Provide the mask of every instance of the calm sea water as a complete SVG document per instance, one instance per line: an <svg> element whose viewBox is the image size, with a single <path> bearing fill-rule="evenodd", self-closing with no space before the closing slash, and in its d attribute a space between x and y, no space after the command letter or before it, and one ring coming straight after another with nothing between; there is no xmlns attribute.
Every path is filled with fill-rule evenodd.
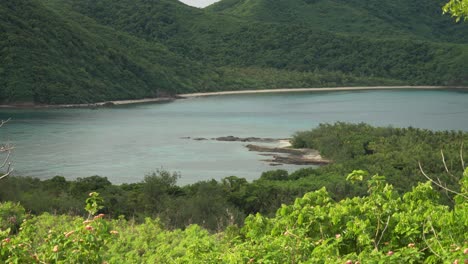
<svg viewBox="0 0 468 264"><path fill-rule="evenodd" d="M200 180L221 179L227 176L234 175L252 180L259 177L262 171L279 168L294 170L296 166L271 167L260 159L266 158L246 150L245 143L235 142L194 141L182 137L215 137L232 135L243 137L290 137L295 131L311 129L322 123L330 123L338 121L369 123L373 125L403 127L409 126L439 130L468 130L468 93L457 91L367 91L361 92L300 93L282 94L238 95L183 99L171 103L138 105L106 109L0 110L0 119L12 118L11 122L0 130L0 142L8 141L15 145L13 160L16 174L46 179L60 174L70 179L94 175L107 176L113 183L140 182L146 174L161 168L182 173L179 184L189 184Z"/></svg>

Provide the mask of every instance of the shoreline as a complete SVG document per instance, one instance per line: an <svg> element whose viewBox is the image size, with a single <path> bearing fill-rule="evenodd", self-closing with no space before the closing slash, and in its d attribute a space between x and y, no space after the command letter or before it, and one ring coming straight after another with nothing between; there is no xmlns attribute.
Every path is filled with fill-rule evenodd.
<svg viewBox="0 0 468 264"><path fill-rule="evenodd" d="M348 91L361 91L384 90L458 90L468 90L468 86L354 86L348 87L334 87L312 88L286 88L270 89L248 90L226 91L178 94L172 97L145 98L141 99L119 100L111 100L102 102L82 104L57 104L59 105L35 104L28 103L22 104L14 104L0 105L0 109L44 109L77 108L92 108L118 106L137 104L154 103L171 102L178 99L186 99L190 98L214 96L232 95L255 94L280 93L313 92L325 92Z"/></svg>
<svg viewBox="0 0 468 264"><path fill-rule="evenodd" d="M136 104L154 103L171 102L177 99L177 97L159 97L157 98L131 99L129 100L118 100L99 102L95 103L79 104L60 104L56 105L38 104L39 105L31 104L18 104L0 105L0 109L51 109L74 108L92 108L105 107L120 106Z"/></svg>
<svg viewBox="0 0 468 264"><path fill-rule="evenodd" d="M303 92L322 92L345 91L350 91L383 90L445 90L468 89L468 87L464 86L354 86L356 87L350 86L352 87L334 87L312 88L284 88L272 89L250 90L227 91L213 92L192 93L184 94L177 94L178 97L186 98L201 97L211 96L230 95L253 94L276 93Z"/></svg>

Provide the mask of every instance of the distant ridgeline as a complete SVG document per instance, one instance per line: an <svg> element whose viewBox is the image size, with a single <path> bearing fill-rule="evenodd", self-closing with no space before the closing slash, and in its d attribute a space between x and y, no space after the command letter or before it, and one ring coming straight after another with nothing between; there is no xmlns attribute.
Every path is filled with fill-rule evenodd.
<svg viewBox="0 0 468 264"><path fill-rule="evenodd" d="M190 92L243 89L371 85L468 85L468 24L454 24L450 17L441 15L441 3L427 0L404 1L312 0L223 0L205 9L192 8L174 0L2 0L0 5L0 103L27 103L42 104L85 103L110 100L165 96Z"/></svg>

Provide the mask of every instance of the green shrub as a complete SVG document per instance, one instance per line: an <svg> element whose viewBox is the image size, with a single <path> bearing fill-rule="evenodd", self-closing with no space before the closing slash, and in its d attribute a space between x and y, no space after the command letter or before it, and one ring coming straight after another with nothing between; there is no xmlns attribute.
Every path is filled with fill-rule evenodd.
<svg viewBox="0 0 468 264"><path fill-rule="evenodd" d="M0 203L0 228L3 232L9 230L9 234L16 234L19 230L19 228L23 221L26 217L26 213L24 208L18 203L9 202Z"/></svg>

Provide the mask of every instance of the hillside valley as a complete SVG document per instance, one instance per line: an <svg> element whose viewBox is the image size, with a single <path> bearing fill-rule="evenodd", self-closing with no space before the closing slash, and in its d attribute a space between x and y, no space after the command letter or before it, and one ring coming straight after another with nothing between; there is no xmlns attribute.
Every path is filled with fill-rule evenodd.
<svg viewBox="0 0 468 264"><path fill-rule="evenodd" d="M119 0L115 1L105 0L8 0L0 2L0 101L4 104L45 104L88 103L112 100L167 96L183 93L224 90L371 85L465 85L468 81L468 47L467 42L468 30L466 24L455 24L450 17L441 15L440 5L432 1L420 0L410 3L402 1L397 3L357 1L268 1L264 0L248 1L223 0L204 9L193 8L174 0Z"/></svg>

